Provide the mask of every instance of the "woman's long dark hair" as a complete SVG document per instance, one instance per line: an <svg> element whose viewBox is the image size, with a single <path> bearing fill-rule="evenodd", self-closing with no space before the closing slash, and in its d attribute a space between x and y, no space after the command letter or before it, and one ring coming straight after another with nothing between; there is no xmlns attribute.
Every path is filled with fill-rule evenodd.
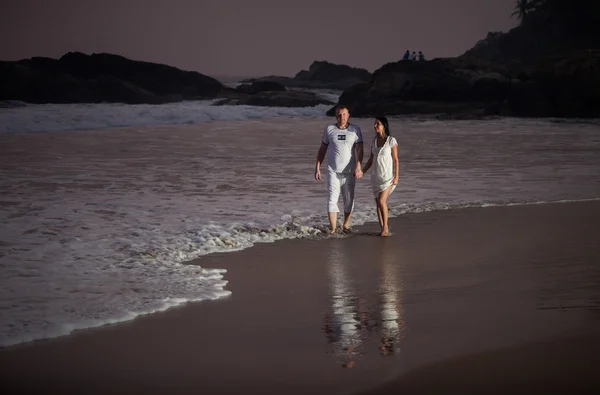
<svg viewBox="0 0 600 395"><path fill-rule="evenodd" d="M390 132L389 125L387 118L384 116L379 116L375 118L375 119L381 122L384 127L385 132L386 136L390 136Z"/></svg>

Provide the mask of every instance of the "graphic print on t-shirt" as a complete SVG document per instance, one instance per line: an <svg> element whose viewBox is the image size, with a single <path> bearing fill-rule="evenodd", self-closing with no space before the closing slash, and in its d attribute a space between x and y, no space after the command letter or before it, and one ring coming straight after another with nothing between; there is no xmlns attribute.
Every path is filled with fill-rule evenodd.
<svg viewBox="0 0 600 395"><path fill-rule="evenodd" d="M357 125L349 124L347 128L339 129L335 123L327 126L324 131L322 140L323 144L328 146L327 154L328 170L338 173L351 173L354 169L356 165L355 150L355 144L363 142L361 130Z"/></svg>

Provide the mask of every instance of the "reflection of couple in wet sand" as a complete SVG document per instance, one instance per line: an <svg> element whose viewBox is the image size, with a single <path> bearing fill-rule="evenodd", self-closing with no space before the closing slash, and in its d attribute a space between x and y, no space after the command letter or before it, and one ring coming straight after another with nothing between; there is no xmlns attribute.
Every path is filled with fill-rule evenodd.
<svg viewBox="0 0 600 395"><path fill-rule="evenodd" d="M361 167L363 156L363 139L360 127L348 122L350 114L348 108L340 104L336 108L336 115L337 123L329 125L325 128L317 155L315 170L315 179L321 181L320 167L327 153L328 166L327 171L328 207L328 217L332 233L336 233L337 225L338 201L341 192L344 209L343 232L350 232L350 221L354 204L354 193L356 180L361 178L372 166L371 183L376 203L378 217L381 228L381 236L389 236L387 199L398 183L399 172L398 147L396 139L390 135L390 131L387 119L383 117L375 117L374 126L376 135L371 144L371 152L370 157L365 166Z"/></svg>
<svg viewBox="0 0 600 395"><path fill-rule="evenodd" d="M369 293L361 294L357 283L365 278L358 278L352 275L352 271L349 265L348 250L341 240L332 242L328 263L330 288L329 310L326 316L324 328L328 340L333 344L335 353L347 359L345 366L352 367L354 356L365 352L361 348L372 332L379 332L380 338L378 348L381 355L391 355L398 351L398 343L403 334L405 326L401 301L402 286L399 274L400 267L397 261L394 248L380 247L377 263L379 267L379 275L377 279L377 298L375 302L369 300Z"/></svg>

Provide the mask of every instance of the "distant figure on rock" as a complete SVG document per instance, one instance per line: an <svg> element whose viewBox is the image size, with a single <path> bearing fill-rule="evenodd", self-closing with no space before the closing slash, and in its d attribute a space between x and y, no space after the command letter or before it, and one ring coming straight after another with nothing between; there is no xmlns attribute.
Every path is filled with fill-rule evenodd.
<svg viewBox="0 0 600 395"><path fill-rule="evenodd" d="M406 50L404 54L402 59L405 60L409 60L410 56L410 51L408 50Z"/></svg>
<svg viewBox="0 0 600 395"><path fill-rule="evenodd" d="M410 56L409 59L410 60L416 60L417 56L416 52L414 51L413 51Z"/></svg>
<svg viewBox="0 0 600 395"><path fill-rule="evenodd" d="M420 52L419 50L418 57L418 61L422 62L423 61L425 60L424 55L421 50Z"/></svg>

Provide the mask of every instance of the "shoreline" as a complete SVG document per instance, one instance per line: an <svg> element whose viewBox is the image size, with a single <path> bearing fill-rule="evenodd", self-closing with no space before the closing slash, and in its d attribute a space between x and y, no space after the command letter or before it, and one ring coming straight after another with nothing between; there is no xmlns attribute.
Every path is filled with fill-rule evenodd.
<svg viewBox="0 0 600 395"><path fill-rule="evenodd" d="M0 350L0 362L7 367L1 385L23 393L44 393L56 389L69 393L191 393L200 390L221 394L252 390L264 393L302 393L311 392L344 394L378 390L409 376L436 363L441 371L452 371L452 359L503 349L510 355L545 355L526 345L556 342L555 349L569 359L568 345L581 343L596 351L600 348L591 335L600 329L600 292L598 288L600 247L595 246L600 238L600 201L477 208L408 214L390 219L393 236L385 238L371 236L379 227L371 222L360 227L359 233L345 238L283 240L236 252L210 254L195 261L204 267L228 269L225 278L232 295L223 299L191 303L122 323L79 331L59 338L7 347Z"/></svg>
<svg viewBox="0 0 600 395"><path fill-rule="evenodd" d="M132 318L112 319L100 324L73 329L70 333L41 338L30 340L21 341L11 344L0 346L0 350L15 347L42 342L49 341L83 331L97 329L121 324L125 324L140 317L161 313L174 308L181 308L191 303L208 302L227 297L221 297L216 299L206 299L186 302L172 306L162 307L150 312L139 313ZM390 221L400 220L406 215L426 214L439 212L478 208L524 206L554 204L572 204L594 202L600 202L600 198L587 198L589 199L546 201L540 201L500 204L471 205L467 204L463 206L459 205L446 208L436 208L430 211L420 212L412 212L404 213L394 217L389 217ZM319 241L332 236L323 234L318 236L294 238L289 238L277 239L270 241L256 241L252 247L231 250L215 251L183 263L182 265L192 264L206 258L207 256L216 254L220 255L232 253L238 253L265 243L275 243L283 241L302 240L306 239ZM364 236L379 236L379 231L375 222L368 221L360 225L352 226L354 233ZM339 226L335 237L344 238L350 235L340 232L341 226L341 222L338 218ZM204 265L200 265L206 269L213 270L212 266L208 268ZM368 231L360 231L367 226ZM323 225L324 230L329 225ZM229 291L226 287L224 290Z"/></svg>

